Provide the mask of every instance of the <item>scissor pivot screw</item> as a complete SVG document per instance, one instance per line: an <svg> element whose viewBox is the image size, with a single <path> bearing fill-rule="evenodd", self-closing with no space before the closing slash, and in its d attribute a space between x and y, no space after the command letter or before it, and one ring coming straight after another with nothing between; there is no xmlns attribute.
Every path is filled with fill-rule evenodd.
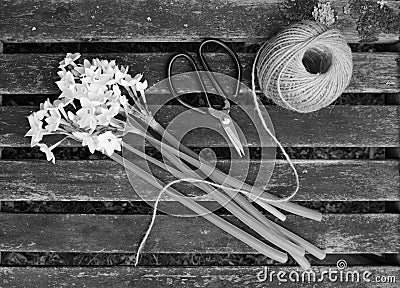
<svg viewBox="0 0 400 288"><path fill-rule="evenodd" d="M225 125L229 124L231 120L227 117L225 117L222 119L222 123Z"/></svg>

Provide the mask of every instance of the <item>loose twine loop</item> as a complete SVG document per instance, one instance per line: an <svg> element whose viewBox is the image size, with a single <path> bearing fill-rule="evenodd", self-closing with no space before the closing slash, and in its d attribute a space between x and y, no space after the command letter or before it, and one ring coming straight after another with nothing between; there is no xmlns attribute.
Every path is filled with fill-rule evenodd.
<svg viewBox="0 0 400 288"><path fill-rule="evenodd" d="M272 99L279 106L302 113L316 111L334 102L343 92L350 82L353 67L351 50L344 38L338 30L329 28L318 22L304 21L293 25L284 30L275 37L262 45L257 54L253 69L253 78L256 69L260 87L265 96Z"/></svg>
<svg viewBox="0 0 400 288"><path fill-rule="evenodd" d="M327 106L337 99L348 85L350 81L353 67L351 50L339 31L333 29L329 30L326 26L318 22L304 21L287 28L270 41L263 44L257 53L252 68L252 98L259 117L264 128L283 153L295 176L296 188L289 196L279 199L271 199L258 196L256 197L270 203L286 202L292 199L299 190L299 177L296 168L282 145L267 126L260 109L255 89L255 78L256 70L261 89L266 96L274 100L279 106L302 113L312 112ZM181 178L169 183L160 191L156 200L150 224L137 250L134 266L138 264L140 254L154 224L158 205L162 195L173 185L182 182L207 184L217 188L234 191L249 196L249 192L242 190L200 179L192 178Z"/></svg>

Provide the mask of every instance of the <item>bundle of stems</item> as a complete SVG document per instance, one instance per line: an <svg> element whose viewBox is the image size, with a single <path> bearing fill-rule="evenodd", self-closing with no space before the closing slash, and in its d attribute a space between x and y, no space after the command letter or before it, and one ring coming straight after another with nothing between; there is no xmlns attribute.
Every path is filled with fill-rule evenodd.
<svg viewBox="0 0 400 288"><path fill-rule="evenodd" d="M268 194L268 199L252 194L262 192L248 184L227 175L210 164L191 150L180 143L157 122L153 118L147 122L159 135L164 137L165 141L161 141L147 132L145 128L133 118L129 118L126 131L141 135L159 151L168 162L165 163L147 155L123 141L123 146L129 151L169 172L178 179L163 187L157 198L151 223L138 250L136 261L137 265L141 250L151 230L155 218L158 202L162 194L167 191L172 197L193 211L216 225L264 255L280 262L287 262L287 255L272 247L265 244L255 246L254 237L243 231L239 234L237 228L231 230L233 225L208 211L207 216L198 213L201 205L187 197L182 200L182 194L171 188L173 184L185 181L191 183L205 192L215 201L226 208L229 212L257 234L275 246L287 252L305 269L311 268L305 256L306 251L319 259L325 258L325 252L266 217L241 194L245 194L274 216L284 221L287 217L275 207L315 220L321 220L320 213L293 203L280 201L278 197ZM124 158L126 163L125 167L140 176L137 172L138 168ZM153 177L150 183L159 189L161 181ZM205 174L215 182L205 181ZM193 165L198 171L193 170L187 164Z"/></svg>
<svg viewBox="0 0 400 288"><path fill-rule="evenodd" d="M318 221L322 221L322 213L282 199L269 193L262 191L258 188L241 181L226 174L218 169L214 168L212 164L192 151L192 150L182 144L167 131L157 122L151 127L160 135L162 135L173 148L167 145L163 144L163 149L167 150L186 161L201 171L215 182L222 185L228 185L234 189L248 192L249 198L282 221L283 221L287 218L281 213L277 212L271 205L286 211L300 216ZM263 195L263 197L258 197L255 195Z"/></svg>

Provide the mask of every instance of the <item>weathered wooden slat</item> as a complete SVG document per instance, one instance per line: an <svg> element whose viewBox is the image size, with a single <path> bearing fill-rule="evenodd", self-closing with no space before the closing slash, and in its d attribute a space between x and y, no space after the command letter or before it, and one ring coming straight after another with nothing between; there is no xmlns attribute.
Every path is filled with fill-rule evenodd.
<svg viewBox="0 0 400 288"><path fill-rule="evenodd" d="M133 190L123 167L112 161L57 161L55 165L45 161L0 161L0 201L18 201L22 200L41 201L154 201L160 191L132 175L132 183L136 183ZM361 161L345 160L331 161L295 160L295 165L299 172L301 189L294 200L330 201L400 201L400 190L399 161ZM286 195L291 189L294 180L288 165L282 161L277 161L273 175L268 184L270 191L279 195ZM248 172L238 169L232 176L247 174L251 184L258 173L259 161L252 160ZM174 178L159 170L153 170L154 175L169 182ZM228 161L219 161L216 166L227 172L231 164L240 167ZM186 194L198 195L204 195L190 185L185 185ZM263 187L268 183L263 181L256 186ZM167 201L172 199L166 194L162 199ZM208 197L204 196L201 201L212 200ZM135 161L138 165L142 165L143 161Z"/></svg>
<svg viewBox="0 0 400 288"><path fill-rule="evenodd" d="M400 142L399 127L400 129L399 106L336 106L323 109L315 113L305 114L296 113L276 106L268 106L268 111L277 137L285 146L302 147L306 146L319 147L335 146L340 147L369 146L392 147L398 147ZM30 139L24 136L29 129L27 117L36 107L0 107L0 146L30 146ZM197 129L184 137L183 143L189 146L206 147L229 146L223 137L224 133L218 125L217 121L209 121L214 127L207 129ZM164 127L185 110L187 114L194 113L193 117L186 116L184 121L179 122L179 128L173 131L190 131L199 126L198 120L199 112L189 111L183 106L167 106L158 111L156 118ZM254 147L260 145L257 122L253 123L249 117L243 117L243 111L234 105L231 110L231 115L246 137L247 144L243 146ZM80 146L76 143L66 141L64 146ZM52 137L47 136L50 142ZM258 119L256 115L253 119ZM221 130L221 134L216 133Z"/></svg>
<svg viewBox="0 0 400 288"><path fill-rule="evenodd" d="M275 267L271 266L265 267L260 266L248 267L223 267L139 267L135 268L127 267L70 267L66 268L30 267L0 267L0 276L3 281L4 287L24 287L28 288L39 287L85 287L89 288L112 287L118 288L133 287L151 287L155 288L174 287L230 287L234 288L249 287L256 288L269 287L273 288L282 287L298 287L311 288L320 285L330 288L345 288L396 287L400 274L398 267L392 266L352 266L342 271L342 278L340 278L340 270L331 266L320 266L312 268L314 273L308 274L296 267ZM277 272L281 273L280 278L288 282L278 281ZM329 269L333 271L331 281L328 273ZM268 277L264 282L263 276ZM326 273L323 277L322 271ZM359 281L353 280L357 279L359 275ZM288 277L291 272L292 277ZM296 281L297 276L300 280Z"/></svg>
<svg viewBox="0 0 400 288"><path fill-rule="evenodd" d="M289 23L285 18L280 7L283 1L272 0L266 1L259 0L251 1L187 1L130 1L126 0L118 1L71 1L67 2L61 1L38 0L33 2L26 1L2 1L0 15L0 40L7 42L47 42L70 41L195 41L205 37L220 38L236 41L257 41L267 39ZM358 42L360 38L357 32L357 19L349 14L344 14L343 8L349 2L345 0L332 0L332 6L338 16L336 27L341 30L349 42ZM399 40L398 35L388 34L379 35L381 42L391 42ZM387 1L389 6L398 11L398 1Z"/></svg>
<svg viewBox="0 0 400 288"><path fill-rule="evenodd" d="M5 54L0 56L0 94L37 94L60 93L54 82L58 80L57 72L58 62L62 60L65 55L55 54ZM399 55L395 53L354 53L354 67L352 80L345 92L395 93L400 91L400 77L398 69L398 61ZM82 56L86 58L116 59L118 63L130 66L131 73L144 73L147 80L152 85L166 78L166 64L173 54L169 53L155 53L119 54L113 53L111 54L86 54ZM232 60L226 54L209 54L208 59L212 59L212 67L214 71L235 76ZM255 54L249 53L243 53L238 55L243 67L243 82L250 87L251 69ZM180 73L190 71L184 62L174 64L174 73ZM164 92L156 89L151 90L155 92Z"/></svg>
<svg viewBox="0 0 400 288"><path fill-rule="evenodd" d="M0 251L47 251L70 252L129 252L135 252L150 221L150 215L123 215L59 214L16 214L0 213ZM291 216L281 225L309 240L319 247L326 249L327 253L397 253L400 248L400 237L398 226L400 216L396 214L324 214L322 222ZM186 218L158 215L149 238L143 252L154 253L255 253L252 249L201 217ZM244 229L243 225L231 216L224 216L227 220Z"/></svg>

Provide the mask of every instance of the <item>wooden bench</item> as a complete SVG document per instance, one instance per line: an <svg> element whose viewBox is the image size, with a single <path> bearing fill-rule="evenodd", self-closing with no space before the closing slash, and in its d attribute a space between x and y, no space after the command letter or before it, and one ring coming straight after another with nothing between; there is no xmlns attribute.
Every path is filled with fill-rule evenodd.
<svg viewBox="0 0 400 288"><path fill-rule="evenodd" d="M69 42L95 47L98 42L143 43L144 48L153 42L198 42L207 37L219 38L239 47L268 39L288 23L280 13L279 2L271 0L155 1L122 0L118 1L71 1L0 1L0 63L0 96L16 99L22 95L53 95L58 93L55 83L57 67L64 54L24 53L7 53L7 47L14 45L35 48L29 43L42 43L62 47L60 43ZM400 200L399 150L400 144L399 97L400 87L399 54L394 52L354 53L354 75L346 93L353 97L355 93L385 93L386 104L373 106L336 105L311 114L297 114L272 105L267 107L278 138L287 147L360 147L385 148L385 160L294 160L301 178L301 189L295 201L340 201L351 202L364 201L392 203ZM135 253L142 236L150 221L150 215L53 214L39 213L30 214L0 212L0 252L12 252ZM262 266L76 266L70 267L8 266L3 263L0 267L0 287L45 287L49 286L82 287L241 287L278 287L279 282L258 282L256 275L262 270ZM123 168L110 160L58 160L56 165L40 160L4 160L0 161L0 201L88 201L130 201L134 203L143 201L132 190ZM348 254L387 254L398 253L400 247L399 212L386 213L325 214L321 223L290 216L284 226L326 250L329 255L345 259ZM166 215L159 215L144 249L144 253L250 254L256 255L254 251L201 218L178 218ZM165 78L165 66L172 53L132 53L111 51L106 53L82 53L85 58L95 57L113 59L124 65L128 64L134 72L144 72L150 84ZM27 116L38 107L2 106L0 110L0 149L11 147L29 147L29 139L23 137L28 128ZM332 0L332 6L338 13L338 26L349 43L359 43L360 37L356 30L358 20L342 12L347 1ZM270 185L290 188L293 182L288 165L279 159ZM185 140L185 144L192 147L224 147L227 143L200 132ZM394 264L383 266L375 262L364 267L358 265L350 268L359 271L369 270L375 275L396 276L400 282L399 267ZM362 283L324 282L325 287L397 287L392 283ZM244 82L249 85L250 70L255 53L238 53L243 66ZM226 56L213 52L217 70L228 74L232 72ZM377 44L394 43L400 38L395 34L380 34ZM172 107L166 109L163 119L168 122L178 112ZM283 266L269 266L274 271L294 271L297 267ZM336 268L335 262L318 264L320 269ZM386 1L398 13L400 1ZM257 147L258 143L252 135L247 135L250 146ZM66 142L64 147L78 147L78 143ZM156 195L149 193L147 200L154 200ZM221 165L229 165L229 160L221 160ZM313 282L304 286L315 287Z"/></svg>

